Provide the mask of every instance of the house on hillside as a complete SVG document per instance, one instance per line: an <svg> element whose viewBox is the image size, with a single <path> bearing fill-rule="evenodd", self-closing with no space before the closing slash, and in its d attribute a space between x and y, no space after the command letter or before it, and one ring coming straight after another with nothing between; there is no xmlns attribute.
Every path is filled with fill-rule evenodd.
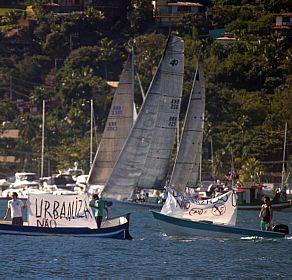
<svg viewBox="0 0 292 280"><path fill-rule="evenodd" d="M282 13L280 14L276 14L276 24L273 28L275 31L277 33L284 37L292 38L292 13Z"/></svg>
<svg viewBox="0 0 292 280"><path fill-rule="evenodd" d="M31 51L33 47L33 40L31 31L27 28L24 28L18 27L13 29L3 32L2 48L2 52L8 54L23 53L27 53Z"/></svg>
<svg viewBox="0 0 292 280"><path fill-rule="evenodd" d="M192 1L186 2L176 1L160 0L152 1L154 8L154 18L160 25L165 26L172 26L177 24L181 20L183 16L192 15L203 17L205 14L205 7L203 4L196 2L190 2Z"/></svg>

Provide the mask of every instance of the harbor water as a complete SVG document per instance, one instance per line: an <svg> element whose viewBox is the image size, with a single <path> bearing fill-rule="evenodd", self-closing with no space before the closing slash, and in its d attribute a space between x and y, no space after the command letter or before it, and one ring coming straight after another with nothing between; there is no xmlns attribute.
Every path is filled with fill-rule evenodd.
<svg viewBox="0 0 292 280"><path fill-rule="evenodd" d="M148 208L115 203L110 209L110 217L129 212L131 213L131 219L130 232L133 237L133 241L121 240L85 238L63 237L24 237L1 235L0 258L0 279L154 279L288 279L292 279L292 238L278 239L243 238L223 239L200 238L178 239L167 237L161 232L157 221L153 219L152 215ZM253 228L259 228L258 211L238 211L238 226ZM274 213L274 223L287 224L292 231L292 212L283 211ZM6 210L7 200L0 200L0 219L3 219Z"/></svg>

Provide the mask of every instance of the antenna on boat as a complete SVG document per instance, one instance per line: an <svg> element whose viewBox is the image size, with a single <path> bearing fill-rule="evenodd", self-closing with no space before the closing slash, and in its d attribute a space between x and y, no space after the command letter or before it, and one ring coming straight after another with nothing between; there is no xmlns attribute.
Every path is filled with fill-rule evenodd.
<svg viewBox="0 0 292 280"><path fill-rule="evenodd" d="M90 102L91 106L91 116L90 121L91 125L90 136L90 161L89 168L91 169L93 161L93 155L92 157L93 153L93 101L92 98Z"/></svg>
<svg viewBox="0 0 292 280"><path fill-rule="evenodd" d="M211 156L211 160L212 168L211 166L212 170L212 176L214 183L215 181L215 174L214 161L214 157L213 146L213 142L212 137L211 135L210 142Z"/></svg>
<svg viewBox="0 0 292 280"><path fill-rule="evenodd" d="M284 142L283 151L282 171L281 185L281 189L284 189L284 184L285 168L285 164L286 150L286 146L287 130L287 121L285 124Z"/></svg>
<svg viewBox="0 0 292 280"><path fill-rule="evenodd" d="M42 117L42 136L41 153L41 170L40 175L41 179L43 177L44 165L44 140L45 134L44 136L45 130L45 100L43 100L43 104Z"/></svg>

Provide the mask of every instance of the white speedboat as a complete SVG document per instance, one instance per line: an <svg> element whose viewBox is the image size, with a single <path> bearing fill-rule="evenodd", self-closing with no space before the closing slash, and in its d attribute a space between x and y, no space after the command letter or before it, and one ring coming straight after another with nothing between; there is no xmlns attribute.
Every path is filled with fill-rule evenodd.
<svg viewBox="0 0 292 280"><path fill-rule="evenodd" d="M2 198L6 198L11 197L11 196L13 192L17 192L19 198L27 198L28 191L29 192L33 192L37 193L41 191L41 187L40 182L36 174L37 173L25 172L19 172L15 173L15 179L14 181L6 190L2 191Z"/></svg>
<svg viewBox="0 0 292 280"><path fill-rule="evenodd" d="M48 192L50 192L55 195L76 194L79 192L73 190L76 186L76 181L73 180L72 175L68 174L58 174L58 175L47 178L43 183L43 189Z"/></svg>

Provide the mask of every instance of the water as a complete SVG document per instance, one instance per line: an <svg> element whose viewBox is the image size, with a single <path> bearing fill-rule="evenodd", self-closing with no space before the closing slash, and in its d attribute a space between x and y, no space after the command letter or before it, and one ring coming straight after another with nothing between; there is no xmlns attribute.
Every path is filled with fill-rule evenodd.
<svg viewBox="0 0 292 280"><path fill-rule="evenodd" d="M110 215L114 216L122 213L131 212L131 234L135 238L131 241L107 239L77 238L67 237L27 237L1 236L0 254L1 258L0 267L0 279L105 279L168 279L292 279L292 238L280 239L253 239L249 238L239 239L209 239L205 238L181 239L168 238L161 233L157 221L152 218L152 214L146 208L119 204L118 203L110 208ZM253 228L258 228L258 211L238 211L238 225ZM274 222L286 224L292 229L292 212L274 212ZM1 220L5 213L7 201L0 199L0 214Z"/></svg>

